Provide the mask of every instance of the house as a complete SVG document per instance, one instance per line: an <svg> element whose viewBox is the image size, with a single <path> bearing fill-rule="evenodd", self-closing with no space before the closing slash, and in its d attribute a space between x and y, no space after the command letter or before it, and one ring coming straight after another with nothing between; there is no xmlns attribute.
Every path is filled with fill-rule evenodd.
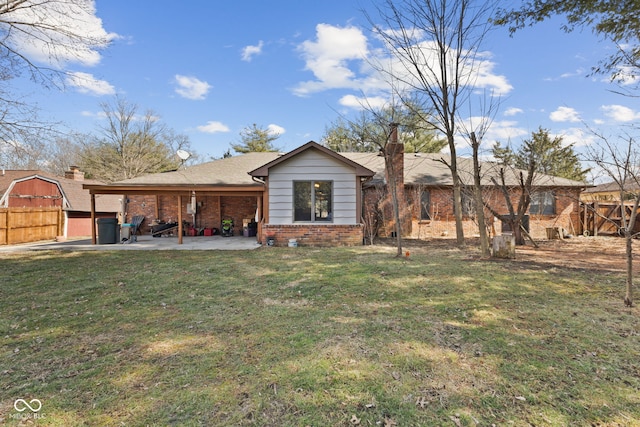
<svg viewBox="0 0 640 427"><path fill-rule="evenodd" d="M286 246L291 238L303 245L359 245L368 235L390 236L394 231L387 186L390 179L385 168L384 158L377 153L338 153L311 141L285 154L270 152L249 153L180 169L176 171L144 176L107 185L84 184L93 197L102 194L124 194L126 218L144 214L147 224L166 222L177 224L179 244L186 233L202 234L207 230L219 230L224 219L232 219L237 234L242 234L248 222L256 221L258 242ZM401 202L401 218L404 236L415 238L437 237L455 234L452 201L452 179L443 154L404 154L402 144L392 142L387 146L396 175ZM574 181L542 175L536 178L536 188L527 224L533 236L544 237L546 228L551 226L572 229L579 225L579 195L585 184ZM507 213L501 192L489 178L499 170L497 165L485 162L483 184L485 198L493 200L497 210ZM463 211L466 236L478 233L469 193L465 191ZM459 159L460 174L467 189L472 183L471 159ZM506 181L515 201L518 175L510 171ZM487 224L493 232L500 232L500 224L496 225Z"/></svg>
<svg viewBox="0 0 640 427"><path fill-rule="evenodd" d="M84 175L77 167L73 166L65 173L65 177L59 177L49 173L38 170L2 170L0 177L0 207L7 208L34 208L59 207L64 214L63 235L67 237L90 236L92 228L91 217L91 197L88 190L83 189L83 184L100 184L100 182L92 180L84 180ZM115 217L120 210L121 196L115 195L101 195L95 198L95 205L94 212L97 217Z"/></svg>

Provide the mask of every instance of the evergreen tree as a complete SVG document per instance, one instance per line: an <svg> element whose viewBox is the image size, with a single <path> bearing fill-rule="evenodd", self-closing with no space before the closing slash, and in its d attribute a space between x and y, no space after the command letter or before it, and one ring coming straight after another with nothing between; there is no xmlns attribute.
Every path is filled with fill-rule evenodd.
<svg viewBox="0 0 640 427"><path fill-rule="evenodd" d="M245 128L240 132L241 142L236 144L231 144L231 148L238 153L261 152L269 152L278 151L278 148L273 146L273 141L277 140L280 136L279 134L274 134L267 129L262 128L255 124Z"/></svg>
<svg viewBox="0 0 640 427"><path fill-rule="evenodd" d="M386 131L386 127L379 125L394 122L399 123L399 131L402 135L405 152L416 152L431 153L438 152L447 145L447 140L438 137L433 127L425 121L426 114L414 105L407 105L400 109L388 108L376 112L370 111L363 111L354 121L347 121L341 117L334 123L325 129L325 134L323 138L323 144L334 151L343 152L377 152L380 148L376 142L387 138L387 134L379 134Z"/></svg>
<svg viewBox="0 0 640 427"><path fill-rule="evenodd" d="M548 130L540 127L537 131L532 133L532 137L524 142L516 152L509 146L504 147L497 141L493 147L493 155L501 164L517 167L515 168L527 170L532 160L536 166L535 172L584 182L589 170L583 168L572 144L564 146L562 142L562 137L551 138Z"/></svg>

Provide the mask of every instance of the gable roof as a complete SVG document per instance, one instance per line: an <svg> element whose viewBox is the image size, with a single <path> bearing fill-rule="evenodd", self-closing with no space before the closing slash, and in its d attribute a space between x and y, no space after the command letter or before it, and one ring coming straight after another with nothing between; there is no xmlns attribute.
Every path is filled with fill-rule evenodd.
<svg viewBox="0 0 640 427"><path fill-rule="evenodd" d="M13 187L16 182L25 181L31 179L42 179L57 184L61 191L66 203L63 209L68 211L85 212L91 212L91 201L89 192L83 189L83 184L103 184L95 180L74 180L56 176L52 174L39 170L5 170L0 176L0 199L3 200L7 197L7 192ZM96 197L96 212L118 212L120 208L119 196L115 195L100 195Z"/></svg>
<svg viewBox="0 0 640 427"><path fill-rule="evenodd" d="M277 157L277 158L255 169L248 172L252 177L266 177L269 173L269 169L279 164L288 160L305 151L313 149L318 151L347 165L355 169L356 176L370 177L375 175L375 172L362 165L362 164L352 160L336 152L313 141L309 141L309 142L287 153Z"/></svg>

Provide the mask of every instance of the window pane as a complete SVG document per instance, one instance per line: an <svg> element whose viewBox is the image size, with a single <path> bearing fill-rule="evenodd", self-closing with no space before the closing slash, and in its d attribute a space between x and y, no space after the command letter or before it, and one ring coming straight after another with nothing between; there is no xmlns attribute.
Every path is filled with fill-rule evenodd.
<svg viewBox="0 0 640 427"><path fill-rule="evenodd" d="M311 221L311 182L294 182L294 221Z"/></svg>
<svg viewBox="0 0 640 427"><path fill-rule="evenodd" d="M473 199L472 194L463 189L461 193L462 211L463 216L475 216L475 203Z"/></svg>
<svg viewBox="0 0 640 427"><path fill-rule="evenodd" d="M531 199L530 209L529 210L531 214L542 215L555 215L555 194L551 191L546 191L544 192L539 192L532 194Z"/></svg>
<svg viewBox="0 0 640 427"><path fill-rule="evenodd" d="M314 183L315 216L314 221L332 221L332 182L328 181L318 181Z"/></svg>
<svg viewBox="0 0 640 427"><path fill-rule="evenodd" d="M423 220L430 220L430 192L426 190L421 193L421 211L420 218Z"/></svg>

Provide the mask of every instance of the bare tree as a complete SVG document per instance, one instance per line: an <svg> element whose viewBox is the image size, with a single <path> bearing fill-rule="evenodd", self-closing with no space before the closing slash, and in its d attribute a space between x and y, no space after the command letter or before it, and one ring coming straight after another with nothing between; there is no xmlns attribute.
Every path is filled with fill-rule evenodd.
<svg viewBox="0 0 640 427"><path fill-rule="evenodd" d="M166 127L152 111L148 111L141 115L138 114L138 107L121 98L117 98L113 104L103 102L102 106L106 119L106 124L100 127L100 134L96 139L85 142L81 155L81 166L89 177L109 182L133 178L145 174L162 172L177 169L180 163L176 153L178 149L189 150L189 141L186 136L177 134Z"/></svg>
<svg viewBox="0 0 640 427"><path fill-rule="evenodd" d="M514 236L517 245L524 245L524 237L522 231L523 220L530 206L536 163L532 160L529 164L527 171L514 170L505 166L500 167L498 179L492 175L491 180L495 187L502 193L503 199L507 207L508 213L505 215L492 206L491 201L484 200L485 206L492 214L508 224ZM512 198L512 194L518 194L517 203L514 205ZM512 179L511 174L515 175L516 184L511 183Z"/></svg>
<svg viewBox="0 0 640 427"><path fill-rule="evenodd" d="M101 20L95 16L95 2L91 0L11 0L0 2L0 76L5 79L17 76L24 72L28 73L31 79L47 86L60 86L64 84L65 73L64 68L70 61L90 65L96 63L99 58L98 51L107 47L114 36L103 30Z"/></svg>
<svg viewBox="0 0 640 427"><path fill-rule="evenodd" d="M614 182L619 192L620 214L620 222L616 224L619 234L625 238L626 271L626 291L624 302L626 306L633 307L633 240L639 233L635 231L638 212L640 205L640 161L640 151L635 137L628 135L623 139L624 143L619 145L612 142L602 134L592 130L593 134L597 136L600 142L589 149L588 157L608 178Z"/></svg>
<svg viewBox="0 0 640 427"><path fill-rule="evenodd" d="M445 135L451 156L451 161L442 160L450 169L453 181L453 200L457 242L460 246L465 244L462 220L462 183L458 174L456 140L458 125L459 108L467 101L475 86L475 69L477 69L478 51L489 28L488 19L491 15L492 2L483 3L470 0L407 0L400 2L392 0L383 0L383 6L377 8L383 24L378 25L371 17L367 16L375 31L385 42L393 57L397 59L397 63L391 70L380 67L381 71L386 71L408 89L425 111L433 111L433 118L427 118L438 131Z"/></svg>
<svg viewBox="0 0 640 427"><path fill-rule="evenodd" d="M115 35L109 34L103 29L101 20L95 16L95 2L91 0L12 0L0 2L0 156L11 154L11 158L2 160L3 167L35 167L47 169L49 156L46 143L59 136L60 132L55 132L56 123L49 123L39 118L37 108L22 94L16 94L10 80L25 75L38 84L47 88L64 86L66 78L70 75L66 68L70 63L80 63L84 65L94 65L99 59L99 51L107 47Z"/></svg>

